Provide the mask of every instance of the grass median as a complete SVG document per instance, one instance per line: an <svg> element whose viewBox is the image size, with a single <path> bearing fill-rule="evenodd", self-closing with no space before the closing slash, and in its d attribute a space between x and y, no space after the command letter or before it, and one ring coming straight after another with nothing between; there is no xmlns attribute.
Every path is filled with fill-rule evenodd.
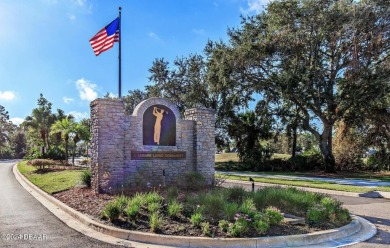
<svg viewBox="0 0 390 248"><path fill-rule="evenodd" d="M345 185L341 185L333 183L319 181L307 180L294 180L280 179L266 178L252 177L255 182L267 183L280 185L284 185L301 187L305 187L323 189L350 192L361 193L365 193L373 191L377 191L390 192L390 186L378 187L365 187ZM244 181L248 181L248 176L224 175L216 173L219 175L227 179Z"/></svg>
<svg viewBox="0 0 390 248"><path fill-rule="evenodd" d="M27 161L22 161L17 166L19 171L31 182L46 192L50 194L66 190L72 188L81 182L81 174L87 169L73 170L61 170L45 172L45 173L38 172L36 168L27 164Z"/></svg>

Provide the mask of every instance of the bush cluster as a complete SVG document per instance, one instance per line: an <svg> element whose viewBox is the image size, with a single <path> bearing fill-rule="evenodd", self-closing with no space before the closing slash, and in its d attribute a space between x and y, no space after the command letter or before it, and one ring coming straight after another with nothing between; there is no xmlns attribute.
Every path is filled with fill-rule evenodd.
<svg viewBox="0 0 390 248"><path fill-rule="evenodd" d="M81 179L82 183L86 185L87 187L91 187L91 172L88 168L88 170L85 170L81 175Z"/></svg>
<svg viewBox="0 0 390 248"><path fill-rule="evenodd" d="M49 159L34 159L29 161L28 160L27 164L36 167L36 168L41 170L44 169L46 166L47 168L51 166L57 165L57 162L54 161Z"/></svg>
<svg viewBox="0 0 390 248"><path fill-rule="evenodd" d="M202 189L205 185L205 179L203 175L201 173L193 171L194 172L189 172L185 174L179 179L178 184L180 188L185 190L188 191L193 190L191 191L196 191Z"/></svg>
<svg viewBox="0 0 390 248"><path fill-rule="evenodd" d="M229 170L246 171L307 171L318 170L323 168L323 160L321 154L304 154L302 155L297 155L293 158L285 159L269 159L262 162L260 161L257 162L256 166L254 166L250 163L229 161L227 162L216 162L216 168L220 170L224 170L231 171Z"/></svg>
<svg viewBox="0 0 390 248"><path fill-rule="evenodd" d="M389 171L390 165L390 153L384 152L385 151L381 151L369 156L367 159L366 165L362 166L361 170L374 171L385 171L385 170Z"/></svg>
<svg viewBox="0 0 390 248"><path fill-rule="evenodd" d="M341 202L329 197L323 197L319 203L315 204L309 208L306 215L306 219L309 224L315 226L322 225L322 223L327 222L331 224L344 224L350 221L350 215L347 209L341 208Z"/></svg>
<svg viewBox="0 0 390 248"><path fill-rule="evenodd" d="M65 150L59 147L53 147L49 148L45 154L42 154L39 147L33 147L28 150L27 153L24 158L32 160L33 159L44 159L61 160L65 160Z"/></svg>

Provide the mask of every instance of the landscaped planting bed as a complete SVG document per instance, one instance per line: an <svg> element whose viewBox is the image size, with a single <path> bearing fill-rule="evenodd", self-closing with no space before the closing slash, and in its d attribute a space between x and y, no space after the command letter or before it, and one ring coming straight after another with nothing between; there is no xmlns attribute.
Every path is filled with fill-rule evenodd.
<svg viewBox="0 0 390 248"><path fill-rule="evenodd" d="M200 174L193 172L182 176L178 182L178 187L148 189L143 191L137 190L116 196L104 194L96 194L88 187L79 186L80 181L90 186L90 170L69 170L69 167L56 167L52 165L52 161L36 160L27 165L25 161L18 164L18 168L24 175L36 184L69 206L105 224L125 229L169 235L188 236L231 237L254 237L284 235L301 234L340 227L349 223L351 219L347 210L342 208L340 202L324 194L311 193L293 188L284 188L272 187L260 189L255 192L248 192L242 187L225 188L216 186L204 189L205 180ZM284 220L283 213L305 218L305 224L293 224ZM220 178L216 178L216 182L222 182Z"/></svg>
<svg viewBox="0 0 390 248"><path fill-rule="evenodd" d="M189 236L232 237L255 237L300 234L339 227L347 224L351 221L348 211L342 208L340 202L326 195L307 192L291 188L278 188L274 187L261 189L255 192L247 192L242 187L225 188L215 187L211 189L179 189L175 187L164 189L154 189L147 192L132 192L129 196L121 195L114 197L102 194L96 195L88 188L76 188L53 195L73 208L74 208L103 223L126 229L170 235ZM306 225L293 225L285 222L282 213L287 213L306 218Z"/></svg>

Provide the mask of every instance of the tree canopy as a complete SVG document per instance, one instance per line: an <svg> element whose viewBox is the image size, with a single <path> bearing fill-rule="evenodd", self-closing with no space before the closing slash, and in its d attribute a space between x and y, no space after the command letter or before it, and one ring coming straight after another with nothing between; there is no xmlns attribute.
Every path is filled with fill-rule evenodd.
<svg viewBox="0 0 390 248"><path fill-rule="evenodd" d="M237 96L244 105L255 91L261 93L267 101L276 104L293 104L298 108L303 129L312 133L316 138L324 158L327 171L334 171L335 162L332 150L332 133L335 122L342 119L347 121L363 118L389 94L390 69L388 65L390 44L390 6L386 0L363 0L358 2L349 0L284 0L271 2L262 14L242 19L241 27L228 30L230 39L228 43L216 42L208 44L209 68L214 88L221 87L237 92Z"/></svg>

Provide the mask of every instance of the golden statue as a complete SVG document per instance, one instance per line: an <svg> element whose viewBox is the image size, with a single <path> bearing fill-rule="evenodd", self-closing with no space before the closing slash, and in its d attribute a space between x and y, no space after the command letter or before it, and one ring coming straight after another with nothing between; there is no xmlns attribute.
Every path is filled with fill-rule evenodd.
<svg viewBox="0 0 390 248"><path fill-rule="evenodd" d="M168 112L163 110L156 107L154 107L153 111L153 115L156 116L156 121L154 127L154 142L157 143L158 146L160 142L161 126L161 122L163 118L163 114L165 111L168 115Z"/></svg>

